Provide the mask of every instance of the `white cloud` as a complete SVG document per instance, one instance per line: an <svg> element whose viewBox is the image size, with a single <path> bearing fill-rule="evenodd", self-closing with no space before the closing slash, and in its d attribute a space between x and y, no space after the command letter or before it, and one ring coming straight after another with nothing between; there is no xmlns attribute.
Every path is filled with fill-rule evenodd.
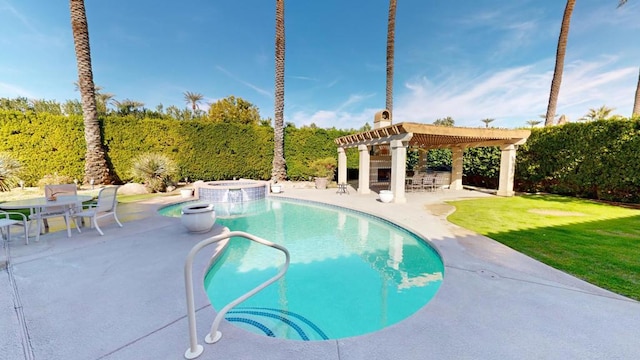
<svg viewBox="0 0 640 360"><path fill-rule="evenodd" d="M372 126L374 114L378 110L361 105L367 100L375 96L375 92L370 94L352 94L334 109L329 110L325 109L321 109L293 111L291 116L286 116L285 121L294 123L297 127L313 124L322 128L328 128L335 127L341 129L358 129L368 122ZM350 108L358 108L359 110L352 112L349 111Z"/></svg>
<svg viewBox="0 0 640 360"><path fill-rule="evenodd" d="M37 97L31 92L16 85L5 83L0 83L0 97L9 98L22 97L26 97L32 99Z"/></svg>
<svg viewBox="0 0 640 360"><path fill-rule="evenodd" d="M234 80L239 82L248 87L265 96L269 98L273 98L273 93L264 89L261 88L256 85L249 82L243 80L239 78L229 71L224 68L220 66L216 66L216 70L217 69L225 74Z"/></svg>
<svg viewBox="0 0 640 360"><path fill-rule="evenodd" d="M598 28L611 27L616 27L621 29L636 29L640 28L640 22L637 21L638 11L640 6L635 1L631 1L622 7L616 8L617 2L605 1L598 7L596 7L586 15L585 19L580 21L572 22L572 28L576 27L585 28L594 27Z"/></svg>
<svg viewBox="0 0 640 360"><path fill-rule="evenodd" d="M345 109L351 106L352 105L359 103L365 100L374 96L375 96L375 93L371 93L373 94L369 94L361 95L360 94L350 95L349 97L346 101L339 105L337 109L336 108L336 112L340 112Z"/></svg>
<svg viewBox="0 0 640 360"><path fill-rule="evenodd" d="M5 10L16 18L30 31L35 34L39 36L43 35L37 30L35 26L33 26L26 16L19 12L16 8L12 6L6 1L2 1L0 4L0 12L4 12L1 10Z"/></svg>
<svg viewBox="0 0 640 360"><path fill-rule="evenodd" d="M449 74L443 81L435 82L427 78L419 78L405 84L406 90L397 96L394 118L397 122L406 121L432 123L435 119L450 116L454 118L459 126L480 126L482 118L496 118L495 127L523 127L528 119L539 119L539 115L546 113L552 73L549 69L548 62L526 66L502 69L496 72L474 76L467 74ZM566 65L558 105L558 114L565 114L572 120L582 117L590 108L606 105L617 109L616 113L628 116L633 99L637 77L637 68L629 67L616 67L616 57L604 57L590 61L577 61Z"/></svg>
<svg viewBox="0 0 640 360"><path fill-rule="evenodd" d="M335 111L331 110L320 110L313 112L309 112L301 111L293 113L291 116L287 116L285 121L294 123L298 127L306 125L314 124L322 128L328 128L335 127L341 129L358 129L368 122L371 126L373 123L373 116L378 109L370 109L368 108L358 112Z"/></svg>
<svg viewBox="0 0 640 360"><path fill-rule="evenodd" d="M300 76L290 75L285 77L287 77L287 78L299 80L311 81L315 82L319 81L318 79L310 77L304 76Z"/></svg>

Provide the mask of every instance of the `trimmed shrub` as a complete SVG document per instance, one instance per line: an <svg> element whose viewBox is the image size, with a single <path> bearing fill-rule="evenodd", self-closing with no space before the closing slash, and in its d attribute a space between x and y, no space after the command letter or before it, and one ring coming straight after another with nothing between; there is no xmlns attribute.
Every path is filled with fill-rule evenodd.
<svg viewBox="0 0 640 360"><path fill-rule="evenodd" d="M74 183L74 179L69 176L65 175L51 174L47 174L41 179L37 182L37 186L41 189L43 189L47 185L66 184L70 184Z"/></svg>
<svg viewBox="0 0 640 360"><path fill-rule="evenodd" d="M22 166L19 161L15 159L8 153L4 152L0 152L0 191L2 192L9 191L18 185L20 180L19 176Z"/></svg>
<svg viewBox="0 0 640 360"><path fill-rule="evenodd" d="M86 149L83 130L83 122L81 116L72 116L68 117L43 113L37 113L0 110L0 136L3 140L0 144L0 151L8 152L23 165L21 176L27 186L33 186L47 174L59 174L82 180L84 173L84 158Z"/></svg>
<svg viewBox="0 0 640 360"><path fill-rule="evenodd" d="M328 157L324 158L318 159L310 162L308 166L311 173L314 177L327 178L331 181L333 179L337 165L336 159L332 157Z"/></svg>
<svg viewBox="0 0 640 360"><path fill-rule="evenodd" d="M623 202L640 202L640 154L637 149L640 149L640 120L626 120L606 120L583 123L571 123L559 126L534 129L527 143L519 148L517 160L515 185L517 190L532 192L540 191L574 196Z"/></svg>
<svg viewBox="0 0 640 360"><path fill-rule="evenodd" d="M168 186L173 185L177 172L177 167L174 161L165 155L157 153L147 153L140 155L134 159L131 170L131 175L134 180L141 182L152 192L165 192Z"/></svg>

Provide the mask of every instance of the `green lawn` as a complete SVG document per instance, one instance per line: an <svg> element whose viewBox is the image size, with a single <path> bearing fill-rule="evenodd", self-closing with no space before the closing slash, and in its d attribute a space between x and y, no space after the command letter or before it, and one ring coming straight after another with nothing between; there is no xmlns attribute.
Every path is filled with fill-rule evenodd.
<svg viewBox="0 0 640 360"><path fill-rule="evenodd" d="M549 195L528 195L506 198L497 197L449 202L457 210L447 218L453 223L489 237L558 269L562 270L596 285L625 296L640 300L640 210L631 209L580 199Z"/></svg>

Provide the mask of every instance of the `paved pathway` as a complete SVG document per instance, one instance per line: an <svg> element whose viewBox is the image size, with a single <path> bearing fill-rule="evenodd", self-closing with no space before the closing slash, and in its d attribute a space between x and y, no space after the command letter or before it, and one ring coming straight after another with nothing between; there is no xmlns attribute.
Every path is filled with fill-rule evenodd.
<svg viewBox="0 0 640 360"><path fill-rule="evenodd" d="M448 209L443 200L492 195L469 191L408 194L408 204L383 204L374 195L337 195L334 189L322 190L286 188L280 196L325 202L370 212L405 226L429 239L442 255L445 263L445 280L435 298L413 316L397 324L372 334L339 340L304 342L274 339L245 332L226 322L222 323L223 339L216 345L204 344L202 340L215 316L203 292L196 290L199 339L206 349L200 359L410 359L640 359L640 304L589 284L539 263L492 240L449 224L444 219ZM181 359L188 344L183 277L184 258L191 247L206 236L186 234L177 219L158 216L156 210L165 199L153 202L121 205L120 212L124 229L105 219L104 237L89 229L68 239L62 231L43 235L40 242L27 245L17 235L9 245L5 241L3 251L10 263L0 274L0 359L15 360ZM211 253L202 253L196 260L196 275L202 278ZM207 237L223 230L217 227Z"/></svg>

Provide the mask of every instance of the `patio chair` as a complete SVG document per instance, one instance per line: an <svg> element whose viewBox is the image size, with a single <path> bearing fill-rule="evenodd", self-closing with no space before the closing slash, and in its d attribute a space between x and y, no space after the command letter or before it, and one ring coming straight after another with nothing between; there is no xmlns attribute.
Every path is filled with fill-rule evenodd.
<svg viewBox="0 0 640 360"><path fill-rule="evenodd" d="M423 183L424 174L422 173L416 173L411 179L410 183L410 187L411 191L422 191L424 190Z"/></svg>
<svg viewBox="0 0 640 360"><path fill-rule="evenodd" d="M429 191L433 191L435 190L435 186L437 175L438 174L427 174L423 179L423 186L424 190Z"/></svg>
<svg viewBox="0 0 640 360"><path fill-rule="evenodd" d="M440 190L447 189L450 187L451 179L451 173L447 172L443 173L439 173L436 179L435 184L436 190Z"/></svg>
<svg viewBox="0 0 640 360"><path fill-rule="evenodd" d="M101 189L98 195L97 203L95 205L91 205L89 208L72 214L78 232L82 232L77 222L77 218L89 217L92 221L92 226L94 226L100 235L104 235L97 222L98 219L109 216L113 216L117 224L121 227L123 226L120 222L116 215L117 201L116 195L119 186L109 186Z"/></svg>
<svg viewBox="0 0 640 360"><path fill-rule="evenodd" d="M45 198L51 198L52 196L77 195L77 185L73 184L56 184L54 185L45 185ZM82 209L82 204L78 203L73 207L49 207L46 212L51 214L51 216L45 216L42 220L44 224L45 230L49 230L48 218L52 217L56 217L56 213L60 214L70 209L73 211L78 211Z"/></svg>
<svg viewBox="0 0 640 360"><path fill-rule="evenodd" d="M72 206L48 206L45 211L45 208L30 215L28 219L37 221L36 241L39 241L39 238L43 231L42 224L44 224L44 228L45 230L49 229L48 219L58 217L63 217L65 221L67 232L67 236L71 238L71 234L70 221L71 223L70 215L72 211L77 211L82 208L82 204L76 204ZM45 197L48 199L55 196L70 195L77 195L77 186L74 184L58 184L56 185L45 185Z"/></svg>
<svg viewBox="0 0 640 360"><path fill-rule="evenodd" d="M29 242L28 233L28 223L27 216L19 212L7 212L0 209L0 217L5 217L0 219L0 230L3 238L5 237L4 230L6 228L6 237L7 241L11 241L11 233L10 226L16 225L24 227L24 235L27 246ZM20 220L16 220L15 217L20 218ZM12 220L11 215L15 216Z"/></svg>

